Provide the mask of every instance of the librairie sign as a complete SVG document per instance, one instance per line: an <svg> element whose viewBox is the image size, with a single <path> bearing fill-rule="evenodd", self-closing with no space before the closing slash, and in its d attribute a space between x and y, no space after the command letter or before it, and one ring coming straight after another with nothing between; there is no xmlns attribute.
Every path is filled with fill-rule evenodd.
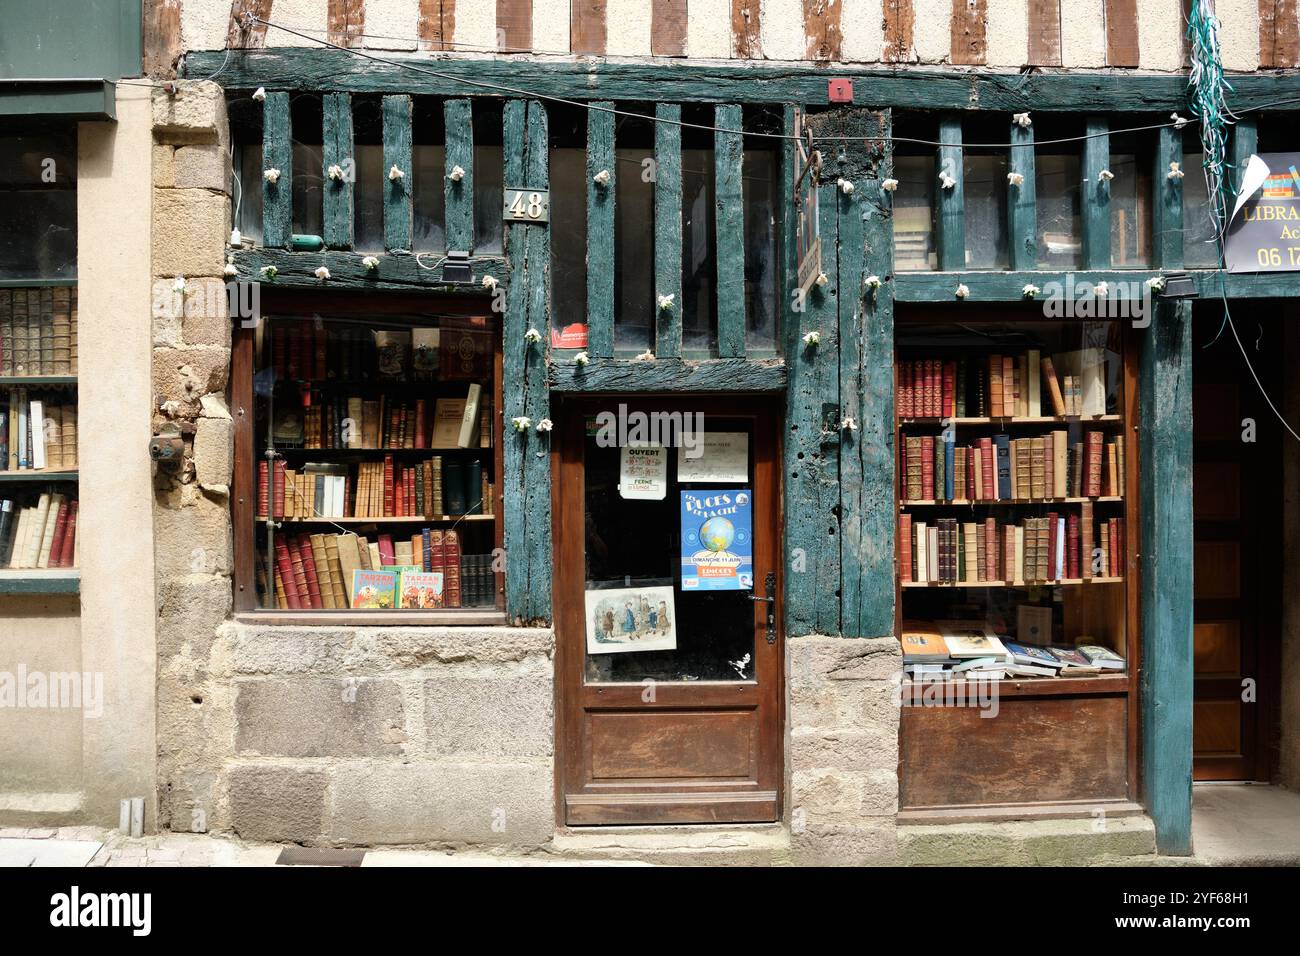
<svg viewBox="0 0 1300 956"><path fill-rule="evenodd" d="M1250 157L1245 168L1227 232L1224 248L1225 262L1230 273L1300 271L1300 153L1271 153Z"/></svg>

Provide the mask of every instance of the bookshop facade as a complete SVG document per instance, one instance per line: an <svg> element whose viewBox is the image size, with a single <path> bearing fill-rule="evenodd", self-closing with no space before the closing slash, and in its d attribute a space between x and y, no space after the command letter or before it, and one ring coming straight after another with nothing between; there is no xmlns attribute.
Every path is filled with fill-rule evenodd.
<svg viewBox="0 0 1300 956"><path fill-rule="evenodd" d="M1222 277L1203 266L1201 203L1172 167L1198 168L1199 144L1172 124L1135 136L1140 116L1185 108L1180 76L901 76L853 68L851 103L829 104L825 72L792 69L757 85L748 66L651 66L442 58L431 74L418 54L376 64L336 50L191 51L175 89L153 91L153 281L174 294L153 316L155 554L158 604L158 826L323 845L459 844L555 847L604 825L773 823L780 859L849 863L925 859L928 835L968 820L1107 820L1072 830L1092 856L1188 852L1193 754L1192 302L1162 288L1176 271L1207 297ZM1283 297L1286 282L1224 279L1228 298ZM1233 130L1236 160L1256 151L1254 120ZM489 94L467 82L534 90L535 96Z"/></svg>

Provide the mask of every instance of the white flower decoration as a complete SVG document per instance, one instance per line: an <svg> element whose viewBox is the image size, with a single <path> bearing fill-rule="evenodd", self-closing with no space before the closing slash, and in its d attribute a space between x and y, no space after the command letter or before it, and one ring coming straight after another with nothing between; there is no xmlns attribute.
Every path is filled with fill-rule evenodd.
<svg viewBox="0 0 1300 956"><path fill-rule="evenodd" d="M330 272L327 267L322 265L316 269L313 273L318 280L325 281L331 278Z"/></svg>
<svg viewBox="0 0 1300 956"><path fill-rule="evenodd" d="M827 274L823 272L820 272L814 281L817 286L822 287L826 286L829 282L829 278Z"/></svg>
<svg viewBox="0 0 1300 956"><path fill-rule="evenodd" d="M405 173L395 164L391 166L387 177L394 182L404 179Z"/></svg>
<svg viewBox="0 0 1300 956"><path fill-rule="evenodd" d="M539 432L549 432L553 430L553 422L548 418L542 418L537 424L535 429Z"/></svg>
<svg viewBox="0 0 1300 956"><path fill-rule="evenodd" d="M500 282L493 276L488 274L482 277L481 284L485 289L492 291L496 289Z"/></svg>
<svg viewBox="0 0 1300 956"><path fill-rule="evenodd" d="M1018 187L1022 186L1024 182L1024 175L1018 172L1009 172L1007 175L1008 183L1013 186Z"/></svg>
<svg viewBox="0 0 1300 956"><path fill-rule="evenodd" d="M1155 291L1159 291L1163 289L1165 285L1165 279L1161 276L1154 276L1146 281L1147 287Z"/></svg>
<svg viewBox="0 0 1300 956"><path fill-rule="evenodd" d="M659 310L664 311L672 310L675 300L675 294L660 294L657 298L657 305Z"/></svg>
<svg viewBox="0 0 1300 956"><path fill-rule="evenodd" d="M370 271L378 270L379 260L376 256L368 255L363 258L362 263L365 268Z"/></svg>
<svg viewBox="0 0 1300 956"><path fill-rule="evenodd" d="M233 257L228 256L227 261L223 269L223 275L230 277L238 276L238 270L233 261Z"/></svg>
<svg viewBox="0 0 1300 956"><path fill-rule="evenodd" d="M958 284L955 291L956 296L963 299L967 297L970 291L967 285L963 284Z"/></svg>
<svg viewBox="0 0 1300 956"><path fill-rule="evenodd" d="M264 179L271 184L277 184L282 172L276 168L269 168L264 171Z"/></svg>
<svg viewBox="0 0 1300 956"><path fill-rule="evenodd" d="M177 293L185 293L187 284L184 276L178 275L174 278L172 290Z"/></svg>
<svg viewBox="0 0 1300 956"><path fill-rule="evenodd" d="M1109 291L1109 287L1107 281L1102 281L1095 284L1094 291L1095 296L1100 297L1106 297Z"/></svg>
<svg viewBox="0 0 1300 956"><path fill-rule="evenodd" d="M454 182L459 182L463 180L465 176L465 171L463 167L458 164L453 166L452 170L447 174L447 178Z"/></svg>
<svg viewBox="0 0 1300 956"><path fill-rule="evenodd" d="M821 339L820 332L816 331L810 331L802 337L803 342L808 346L815 346L819 344Z"/></svg>
<svg viewBox="0 0 1300 956"><path fill-rule="evenodd" d="M841 423L841 429L852 431L857 430L858 426L854 418L850 416L846 416Z"/></svg>
<svg viewBox="0 0 1300 956"><path fill-rule="evenodd" d="M531 328L526 331L524 337L525 341L531 344L539 343L542 339L542 335L536 328Z"/></svg>
<svg viewBox="0 0 1300 956"><path fill-rule="evenodd" d="M577 354L574 359L575 363L579 366L586 366L589 362L589 358L587 352L584 351Z"/></svg>
<svg viewBox="0 0 1300 956"><path fill-rule="evenodd" d="M1022 289L1022 294L1025 298L1034 299L1041 291L1039 287L1033 284L1025 284Z"/></svg>
<svg viewBox="0 0 1300 956"><path fill-rule="evenodd" d="M525 432L531 427L532 423L528 417L524 416L511 418L512 425L517 432Z"/></svg>
<svg viewBox="0 0 1300 956"><path fill-rule="evenodd" d="M258 87L251 95L253 100L257 102L264 102L266 98L266 92L264 87Z"/></svg>
<svg viewBox="0 0 1300 956"><path fill-rule="evenodd" d="M1098 182L1103 183L1108 182L1114 179L1114 175L1109 169L1102 169L1098 175Z"/></svg>
<svg viewBox="0 0 1300 956"><path fill-rule="evenodd" d="M852 182L842 178L837 179L837 184L841 192L846 195L849 195L853 193L855 188Z"/></svg>
<svg viewBox="0 0 1300 956"><path fill-rule="evenodd" d="M342 167L337 164L333 164L328 167L327 174L330 179L336 181L343 181L345 173Z"/></svg>
<svg viewBox="0 0 1300 956"><path fill-rule="evenodd" d="M1182 180L1185 174L1181 169L1180 163L1172 160L1169 164L1169 171L1166 178L1172 181Z"/></svg>
<svg viewBox="0 0 1300 956"><path fill-rule="evenodd" d="M633 361L655 361L655 354L649 348L645 352L641 353L634 357Z"/></svg>
<svg viewBox="0 0 1300 956"><path fill-rule="evenodd" d="M593 176L593 182L599 186L604 187L608 186L611 180L611 175L608 169L603 169Z"/></svg>
<svg viewBox="0 0 1300 956"><path fill-rule="evenodd" d="M1022 128L1029 128L1032 124L1032 122L1029 111L1020 113L1013 114L1013 121Z"/></svg>
<svg viewBox="0 0 1300 956"><path fill-rule="evenodd" d="M955 187L957 180L945 171L941 171L939 174L939 179L943 189L951 189Z"/></svg>
<svg viewBox="0 0 1300 956"><path fill-rule="evenodd" d="M260 267L259 272L263 278L274 279L278 273L277 267L273 265Z"/></svg>
<svg viewBox="0 0 1300 956"><path fill-rule="evenodd" d="M878 275L871 275L866 278L865 283L866 287L873 290L879 289L882 285L882 281Z"/></svg>
<svg viewBox="0 0 1300 956"><path fill-rule="evenodd" d="M1176 112L1170 114L1170 118L1176 128L1180 129L1191 121L1182 117Z"/></svg>
<svg viewBox="0 0 1300 956"><path fill-rule="evenodd" d="M897 179L893 178L887 178L881 182L881 187L884 191L893 192L897 190L899 183Z"/></svg>

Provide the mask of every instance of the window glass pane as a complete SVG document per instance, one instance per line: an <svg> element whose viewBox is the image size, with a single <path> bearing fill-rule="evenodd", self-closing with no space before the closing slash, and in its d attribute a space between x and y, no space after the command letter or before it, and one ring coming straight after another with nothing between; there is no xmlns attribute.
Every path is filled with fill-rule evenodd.
<svg viewBox="0 0 1300 956"><path fill-rule="evenodd" d="M359 144L355 145L356 182L354 188L354 249L363 252L378 252L384 249L383 184L386 180L383 165L383 150L380 144Z"/></svg>
<svg viewBox="0 0 1300 956"><path fill-rule="evenodd" d="M499 441L499 384L494 378L496 330L490 320L441 317L279 314L269 316L257 329L254 374L255 441L259 451L254 467L258 490L255 561L261 605L268 608L395 609L406 594L411 609L497 605L501 580L491 567L497 520L494 442ZM358 572L378 572L381 576L359 582ZM267 452L273 453L275 480L273 489ZM279 525L268 527L267 508Z"/></svg>
<svg viewBox="0 0 1300 956"><path fill-rule="evenodd" d="M320 96L301 94L291 100L292 128L292 233L297 234L321 236L323 231L323 202L322 183L324 176L322 146L322 107Z"/></svg>
<svg viewBox="0 0 1300 956"><path fill-rule="evenodd" d="M653 240L654 215L652 123L644 120L619 117L616 122L616 155L618 174L616 179L615 268L615 349L640 352L653 347L655 336L653 312L654 249Z"/></svg>
<svg viewBox="0 0 1300 956"><path fill-rule="evenodd" d="M1048 154L1040 152L1036 156L1036 207L1038 234L1038 252L1037 261L1040 269L1078 269L1082 263L1080 208L1081 196L1081 162L1079 156L1068 154Z"/></svg>
<svg viewBox="0 0 1300 956"><path fill-rule="evenodd" d="M716 233L715 229L714 150L699 148L682 150L682 347L684 351L716 351L717 342L716 303Z"/></svg>
<svg viewBox="0 0 1300 956"><path fill-rule="evenodd" d="M749 352L775 351L778 307L777 280L777 175L779 160L774 150L758 147L757 141L746 140L743 158L743 203L744 207L746 315L747 323L746 345Z"/></svg>
<svg viewBox="0 0 1300 956"><path fill-rule="evenodd" d="M235 157L236 163L232 182L233 196L232 216L234 225L244 238L260 245L263 237L262 156L261 142L247 142L236 147Z"/></svg>
<svg viewBox="0 0 1300 956"><path fill-rule="evenodd" d="M1152 193L1151 162L1147 155L1112 151L1108 165L1115 178L1109 182L1111 202L1112 265L1116 268L1143 268L1149 266L1151 259L1151 197Z"/></svg>
<svg viewBox="0 0 1300 956"><path fill-rule="evenodd" d="M1218 245L1208 197L1201 152L1184 153L1181 167L1185 174L1182 180L1183 200L1183 243L1185 263L1188 267L1215 268L1219 265Z"/></svg>
<svg viewBox="0 0 1300 956"><path fill-rule="evenodd" d="M76 133L0 134L0 279L68 279L76 277Z"/></svg>
<svg viewBox="0 0 1300 956"><path fill-rule="evenodd" d="M503 119L500 107L493 104L476 102L473 107L474 141L474 252L488 254L501 253L503 249L503 220L504 176L502 144ZM510 185L526 186L534 184L522 183Z"/></svg>
<svg viewBox="0 0 1300 956"><path fill-rule="evenodd" d="M1007 180L1007 157L1003 155L973 155L966 153L963 163L965 210L966 267L972 269L999 269L1008 267L1009 255L1006 226Z"/></svg>
<svg viewBox="0 0 1300 956"><path fill-rule="evenodd" d="M430 251L443 252L446 247L445 222L445 146L420 144L413 147L415 169L413 237L413 250L418 251Z"/></svg>
<svg viewBox="0 0 1300 956"><path fill-rule="evenodd" d="M552 325L556 336L568 336L564 341L577 348L585 345L587 315L586 282L587 179L586 174L586 151L582 147L552 148L550 155L550 173L551 287ZM557 337L552 343L559 347L561 340Z"/></svg>
<svg viewBox="0 0 1300 956"><path fill-rule="evenodd" d="M897 271L924 271L937 269L937 258L934 240L933 205L936 174L934 156L904 156L894 158L894 175L899 184L893 199L895 267Z"/></svg>

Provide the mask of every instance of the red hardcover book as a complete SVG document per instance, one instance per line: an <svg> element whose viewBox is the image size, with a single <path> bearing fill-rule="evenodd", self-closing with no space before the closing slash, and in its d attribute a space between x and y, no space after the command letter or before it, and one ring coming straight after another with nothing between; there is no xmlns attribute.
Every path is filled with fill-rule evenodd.
<svg viewBox="0 0 1300 956"><path fill-rule="evenodd" d="M79 503L76 499L69 503L69 508L64 531L63 541L60 551L61 561L59 567L74 567L76 562L76 554L75 547L77 524L79 512Z"/></svg>
<svg viewBox="0 0 1300 956"><path fill-rule="evenodd" d="M1080 527L1080 568L1081 572L1080 577L1086 579L1093 577L1093 549L1094 539L1093 506L1091 501L1084 501L1081 506Z"/></svg>
<svg viewBox="0 0 1300 956"><path fill-rule="evenodd" d="M430 533L430 549L429 570L435 572L443 572L444 562L444 553L443 534L442 530L432 529ZM445 575L444 577L444 600L445 598Z"/></svg>
<svg viewBox="0 0 1300 956"><path fill-rule="evenodd" d="M1110 528L1108 537L1109 557L1109 570L1111 576L1121 576L1120 567L1120 560L1118 519L1109 519L1108 523Z"/></svg>
<svg viewBox="0 0 1300 956"><path fill-rule="evenodd" d="M986 580L993 581L1002 580L999 571L998 540L996 519L991 518L985 518L985 552Z"/></svg>
<svg viewBox="0 0 1300 956"><path fill-rule="evenodd" d="M273 517L277 519L283 519L285 515L285 502L287 475L287 464L281 459L277 459L270 473L272 477L271 497L273 509Z"/></svg>
<svg viewBox="0 0 1300 956"><path fill-rule="evenodd" d="M1117 558L1113 573L1117 576L1126 576L1125 525L1125 519L1116 517L1112 540L1116 540Z"/></svg>
<svg viewBox="0 0 1300 956"><path fill-rule="evenodd" d="M1103 438L1101 431L1091 431L1087 433L1086 454L1087 461L1086 468L1085 497L1100 497L1101 491L1102 456L1103 452L1102 442Z"/></svg>
<svg viewBox="0 0 1300 956"><path fill-rule="evenodd" d="M289 548L284 536L275 538L274 546L276 561L277 576L282 585L282 589L289 609L300 609L302 606L297 589L295 573Z"/></svg>
<svg viewBox="0 0 1300 956"><path fill-rule="evenodd" d="M934 450L935 444L933 436L923 436L922 441L922 499L927 500L933 500L935 496L934 469Z"/></svg>
<svg viewBox="0 0 1300 956"><path fill-rule="evenodd" d="M979 442L981 457L981 472L982 492L981 496L983 500L996 500L996 476L997 466L992 439L988 437L980 437Z"/></svg>
<svg viewBox="0 0 1300 956"><path fill-rule="evenodd" d="M900 516L900 554L899 561L901 582L909 582L913 581L912 568L912 557L913 547L912 538L913 532L911 514L905 513Z"/></svg>
<svg viewBox="0 0 1300 956"><path fill-rule="evenodd" d="M304 582L308 599L308 606L313 609L323 609L324 605L321 594L314 555L311 547L310 536L303 532L296 540L296 547L298 559L301 564Z"/></svg>
<svg viewBox="0 0 1300 956"><path fill-rule="evenodd" d="M1070 514L1067 523L1067 564L1066 577L1077 580L1080 576L1079 563L1080 531L1078 514Z"/></svg>
<svg viewBox="0 0 1300 956"><path fill-rule="evenodd" d="M395 565L395 550L391 534L384 533L378 536L378 544L382 566L391 566Z"/></svg>
<svg viewBox="0 0 1300 956"><path fill-rule="evenodd" d="M404 471L405 487L405 514L409 516L418 516L416 509L416 490L415 485L416 471L416 467L409 467Z"/></svg>
<svg viewBox="0 0 1300 956"><path fill-rule="evenodd" d="M964 454L967 458L965 494L968 501L976 501L980 493L976 483L977 479L975 465L974 447L968 446L958 450L960 454Z"/></svg>
<svg viewBox="0 0 1300 956"><path fill-rule="evenodd" d="M443 534L444 585L447 607L461 607L461 589L460 568L461 550L458 533L453 530L448 530Z"/></svg>
<svg viewBox="0 0 1300 956"><path fill-rule="evenodd" d="M955 385L956 367L955 362L947 361L942 364L942 417L949 418L955 414Z"/></svg>
<svg viewBox="0 0 1300 956"><path fill-rule="evenodd" d="M48 568L56 568L62 566L61 560L63 548L63 540L66 530L70 506L66 501L59 505L55 522L50 553L48 559Z"/></svg>
<svg viewBox="0 0 1300 956"><path fill-rule="evenodd" d="M394 505L394 465L393 456L385 455L383 465L383 515L387 517L395 516Z"/></svg>
<svg viewBox="0 0 1300 956"><path fill-rule="evenodd" d="M928 417L940 417L941 411L941 364L939 360L933 359L928 362L929 370L928 388L929 400Z"/></svg>
<svg viewBox="0 0 1300 956"><path fill-rule="evenodd" d="M414 447L418 449L426 448L427 406L426 399L416 399Z"/></svg>

